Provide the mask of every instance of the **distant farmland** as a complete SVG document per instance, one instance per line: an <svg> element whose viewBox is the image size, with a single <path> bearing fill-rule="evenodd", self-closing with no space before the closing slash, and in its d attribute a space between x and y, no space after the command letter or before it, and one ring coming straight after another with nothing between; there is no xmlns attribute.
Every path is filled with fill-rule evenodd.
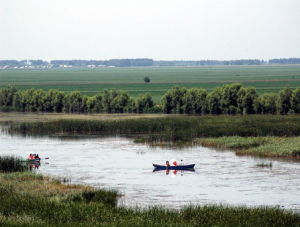
<svg viewBox="0 0 300 227"><path fill-rule="evenodd" d="M0 88L9 85L13 85L19 89L40 88L46 90L53 88L65 91L69 91L78 90L87 95L92 95L106 89L114 89L127 91L131 96L136 96L142 93L149 92L157 103L163 94L169 89L177 85L188 87L199 87L204 88L210 91L214 88L227 83L239 82L246 86L253 86L257 88L258 93L275 92L285 87L292 87L290 88L300 87L300 65L287 65L269 66L224 66L202 67L156 67L150 68L110 68L88 69L62 69L40 70L0 70ZM152 80L149 84L145 84L143 79L147 76Z"/></svg>

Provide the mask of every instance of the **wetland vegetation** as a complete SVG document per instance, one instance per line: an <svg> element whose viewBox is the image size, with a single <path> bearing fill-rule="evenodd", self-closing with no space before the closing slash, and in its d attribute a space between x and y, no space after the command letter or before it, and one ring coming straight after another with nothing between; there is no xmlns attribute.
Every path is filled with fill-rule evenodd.
<svg viewBox="0 0 300 227"><path fill-rule="evenodd" d="M134 137L136 142L142 142L159 145L172 144L185 146L200 144L204 146L233 150L238 154L246 154L265 157L280 157L300 159L300 115L300 89L299 66L281 66L193 68L127 69L79 70L58 72L54 70L44 71L26 71L24 76L13 70L1 72L0 79L5 86L12 84L17 87L1 87L0 92L0 111L18 111L22 113L0 113L0 123L6 125L4 130L13 135L17 134L35 136L55 136L73 134L119 135ZM156 207L147 209L116 207L119 192L112 190L103 190L81 185L75 185L28 171L27 163L15 157L0 157L0 225L100 225L191 226L207 225L230 226L300 226L300 215L272 207L232 207L211 205L173 210L163 207ZM271 167L271 164L262 162L257 167ZM144 83L145 76L151 78L151 83ZM157 113L148 115L140 115L140 113ZM85 81L80 80L85 73Z"/></svg>
<svg viewBox="0 0 300 227"><path fill-rule="evenodd" d="M169 115L155 118L133 118L105 120L64 119L60 120L56 120L25 122L8 122L9 125L8 130L11 134L16 133L28 135L47 135L63 133L116 134L148 135L155 140L157 134L157 139L177 141L191 140L198 137L242 136L300 136L300 115L294 115L285 116L275 115L260 115L238 116L189 116Z"/></svg>
<svg viewBox="0 0 300 227"><path fill-rule="evenodd" d="M272 136L264 137L246 137L233 136L229 137L205 138L199 139L195 142L207 147L212 147L216 148L225 149L235 150L237 155L251 155L263 157L274 157L291 158L300 159L300 137L270 137Z"/></svg>
<svg viewBox="0 0 300 227"><path fill-rule="evenodd" d="M275 115L219 116L198 116L164 115L152 117L139 118L126 116L123 118L117 118L103 119L100 114L93 117L86 115L86 119L82 118L80 119L76 118L72 119L72 115L65 119L56 119L50 118L37 121L19 121L16 119L13 121L1 122L7 124L5 130L11 134L15 134L39 136L56 136L68 134L95 134L104 136L113 135L121 135L134 137L137 142L144 142L152 144L174 143L180 145L203 144L201 145L238 150L237 154L250 154L262 156L283 157L299 158L300 115L285 115L287 116Z"/></svg>
<svg viewBox="0 0 300 227"><path fill-rule="evenodd" d="M0 172L22 172L30 169L28 167L28 163L27 161L20 158L19 158L12 156L0 156Z"/></svg>
<svg viewBox="0 0 300 227"><path fill-rule="evenodd" d="M70 184L69 182L62 183L60 179L51 178L32 172L27 171L23 172L0 173L0 224L3 225L23 226L21 225L32 226L42 225L91 226L102 225L113 226L117 225L122 226L200 226L198 225L215 226L299 226L300 222L300 215L275 207L256 207L248 208L243 206L235 207L230 207L218 205L192 206L177 210L160 207L154 207L146 209L118 207L116 205L116 201L119 195L117 191L97 189L87 186Z"/></svg>

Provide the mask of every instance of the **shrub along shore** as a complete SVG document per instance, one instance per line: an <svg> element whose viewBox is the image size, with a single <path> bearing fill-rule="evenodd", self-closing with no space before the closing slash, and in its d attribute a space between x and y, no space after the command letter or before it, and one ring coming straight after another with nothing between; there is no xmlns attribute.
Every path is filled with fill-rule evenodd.
<svg viewBox="0 0 300 227"><path fill-rule="evenodd" d="M106 90L93 96L82 95L79 91L74 91L68 93L52 89L46 92L40 89L18 90L11 86L0 89L0 111L10 111L37 112L92 113L162 113L193 114L199 115L208 114L212 114L216 115L223 114L228 114L232 115L237 114L289 114L300 113L300 88L294 89L286 88L282 90L277 94L273 93L268 93L259 95L254 87L244 87L240 84L236 83L222 86L215 89L209 93L204 89L200 88L193 88L175 87L167 91L161 98L161 103L155 104L150 94L146 93L139 96L137 98L131 97L125 91L110 90Z"/></svg>
<svg viewBox="0 0 300 227"><path fill-rule="evenodd" d="M271 207L261 207L249 208L242 206L238 207L218 206L210 205L195 207L188 207L178 210L174 210L161 207L155 207L147 209L116 207L118 195L117 191L109 191L81 185L75 185L68 183L63 183L58 179L54 179L24 170L21 172L12 172L19 169L2 169L3 163L10 162L15 158L11 157L1 157L0 162L0 225L9 226L121 226L226 226L300 226L300 215L279 208ZM15 163L22 163L18 161L13 161Z"/></svg>

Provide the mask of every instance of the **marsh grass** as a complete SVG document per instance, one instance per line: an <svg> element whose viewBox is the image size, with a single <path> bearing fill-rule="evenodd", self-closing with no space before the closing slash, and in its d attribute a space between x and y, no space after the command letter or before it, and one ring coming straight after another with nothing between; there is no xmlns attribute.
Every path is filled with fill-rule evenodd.
<svg viewBox="0 0 300 227"><path fill-rule="evenodd" d="M271 115L227 116L185 116L172 115L164 117L150 118L103 120L87 120L71 119L51 120L34 122L11 122L4 128L8 133L29 136L53 136L74 135L113 136L120 135L133 137L137 143L147 143L153 146L177 147L177 148L196 145L200 143L204 146L231 149L236 150L237 155L248 154L260 156L279 157L300 158L300 139L296 136L300 136L300 115L283 116ZM198 141L197 138L203 138Z"/></svg>
<svg viewBox="0 0 300 227"><path fill-rule="evenodd" d="M267 167L268 168L272 168L273 165L272 162L268 162L270 163L260 163L256 165L256 167L260 167L263 168Z"/></svg>
<svg viewBox="0 0 300 227"><path fill-rule="evenodd" d="M0 110L0 123L5 124L13 122L41 122L59 120L106 120L104 121L113 120L135 119L144 118L152 118L150 119L162 117L165 115L163 114L103 114L105 113L99 114L78 114L72 113L74 114L60 113L44 113L20 112L1 112Z"/></svg>
<svg viewBox="0 0 300 227"><path fill-rule="evenodd" d="M141 226L299 226L300 222L300 215L292 213L278 208L264 207L249 208L245 207L232 207L211 205L198 207L188 207L178 210L173 210L162 207L155 207L146 209L117 207L116 202L118 194L113 191L96 190L88 186L64 184L58 183L52 179L41 175L29 172L15 172L17 173L0 174L0 225L44 226Z"/></svg>
<svg viewBox="0 0 300 227"><path fill-rule="evenodd" d="M69 133L74 133L108 135L128 134L133 135L142 135L148 135L144 137L144 141L190 141L195 138L204 137L239 136L245 137L256 136L300 136L300 115L288 116L276 116L272 115L264 116L260 115L246 116L176 116L172 116L153 118L125 119L111 120L90 120L68 119L33 122L9 123L8 132L12 134L35 135L51 135Z"/></svg>
<svg viewBox="0 0 300 227"><path fill-rule="evenodd" d="M245 137L233 136L231 137L207 138L197 139L196 141L197 143L207 147L211 147L223 149L230 149L235 150L237 154L242 155L253 155L263 157L276 157L289 158L300 159L300 137Z"/></svg>
<svg viewBox="0 0 300 227"><path fill-rule="evenodd" d="M0 156L0 172L15 172L19 171L19 172L28 170L28 163L20 158L13 156Z"/></svg>

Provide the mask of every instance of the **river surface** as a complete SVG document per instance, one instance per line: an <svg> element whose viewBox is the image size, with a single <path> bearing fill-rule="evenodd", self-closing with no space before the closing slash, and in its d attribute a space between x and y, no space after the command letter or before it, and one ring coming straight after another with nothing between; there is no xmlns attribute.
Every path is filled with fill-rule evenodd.
<svg viewBox="0 0 300 227"><path fill-rule="evenodd" d="M300 211L300 162L255 158L247 156L236 156L234 152L226 151L218 151L199 146L182 149L154 148L144 144L135 144L132 139L121 137L112 137L106 138L94 137L82 139L64 139L56 138L11 136L0 132L0 155L13 155L25 157L30 153L39 153L41 157L49 157L49 160L44 160L37 171L47 175L71 178L71 183L87 184L99 188L116 189L124 195L119 200L119 206L137 206L146 207L156 205L161 205L172 208L178 208L188 205L218 204L255 206L260 205L270 205ZM161 163L172 159L183 160L184 163L196 163L195 172L169 171L153 172L152 162ZM256 164L272 162L272 168L265 168L257 167Z"/></svg>

